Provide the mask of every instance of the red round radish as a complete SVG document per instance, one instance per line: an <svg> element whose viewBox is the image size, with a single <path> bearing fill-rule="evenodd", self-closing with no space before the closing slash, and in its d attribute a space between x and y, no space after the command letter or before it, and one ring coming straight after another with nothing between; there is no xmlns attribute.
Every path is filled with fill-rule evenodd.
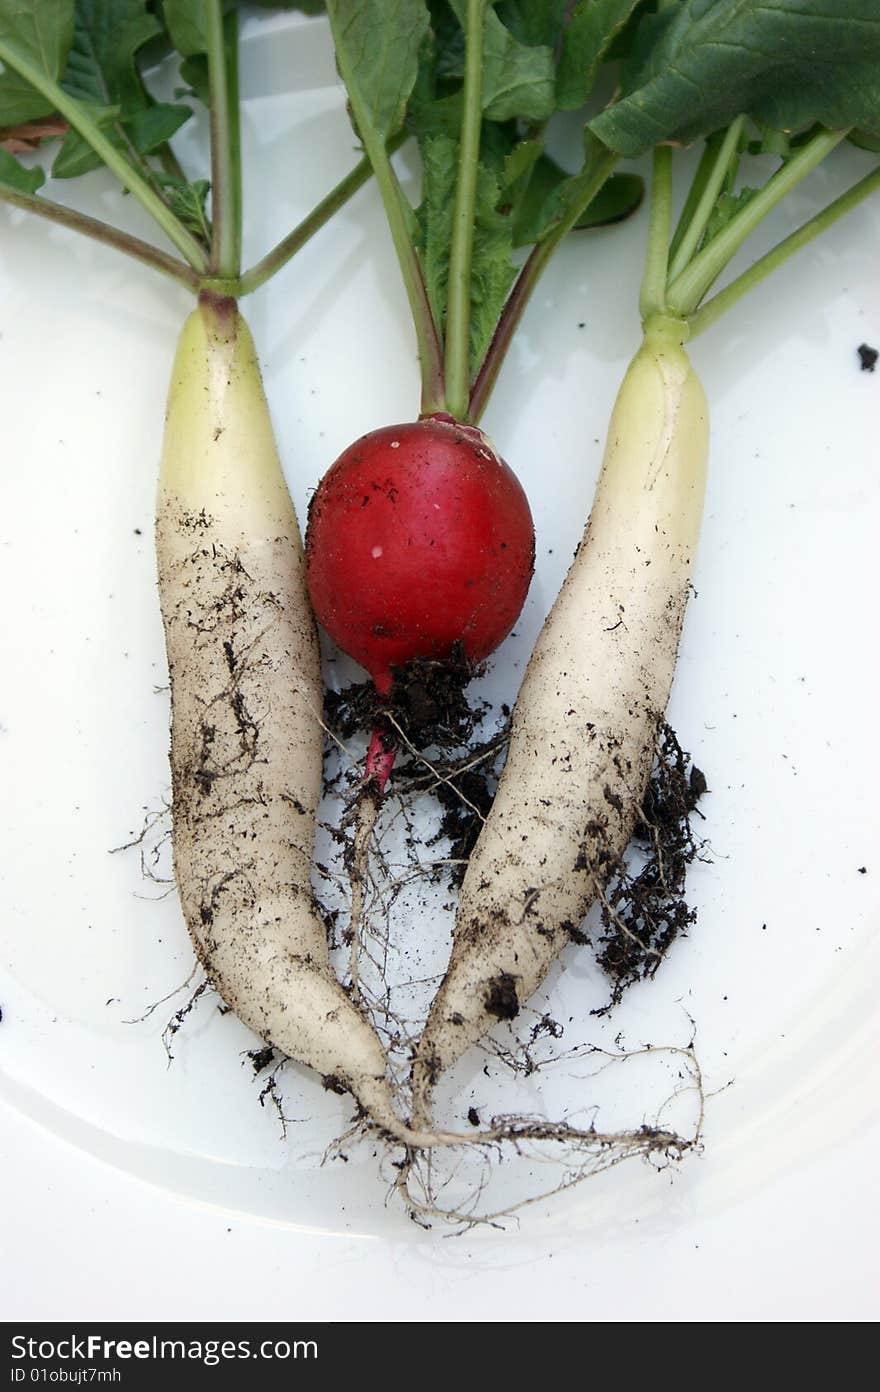
<svg viewBox="0 0 880 1392"><path fill-rule="evenodd" d="M325 475L311 503L306 539L307 580L316 616L338 646L365 667L382 695L390 690L393 670L416 658L448 659L459 642L467 658L476 663L489 655L512 629L526 597L534 562L534 530L528 502L517 479L480 430L448 419L430 417L420 421L375 430L349 446Z"/></svg>

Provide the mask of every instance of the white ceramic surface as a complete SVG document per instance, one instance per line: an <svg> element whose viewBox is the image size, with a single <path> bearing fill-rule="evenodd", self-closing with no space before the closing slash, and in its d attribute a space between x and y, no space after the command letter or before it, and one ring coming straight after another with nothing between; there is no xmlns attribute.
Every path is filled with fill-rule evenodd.
<svg viewBox="0 0 880 1392"><path fill-rule="evenodd" d="M300 1069L287 1080L287 1108L299 1118L284 1142L241 1055L254 1041L236 1021L202 1005L175 1041L175 1065L167 1067L160 1031L181 997L130 1024L187 978L192 956L174 895L143 878L137 852L112 854L167 797L167 692L151 547L151 514L166 384L187 294L106 251L4 209L0 218L0 374L4 419L0 552L4 604L0 712L2 950L0 954L0 1164L4 1242L0 1302L5 1318L145 1317L568 1320L857 1319L875 1316L877 1087L878 847L877 628L879 485L876 449L880 376L859 371L856 345L880 340L877 258L880 206L876 198L804 253L692 348L712 406L713 445L706 520L670 719L710 780L705 812L712 862L695 866L690 887L700 920L650 984L632 991L615 1022L629 1045L687 1042L693 1018L707 1093L704 1153L660 1173L636 1161L525 1211L518 1223L449 1240L414 1227L388 1192L388 1167L364 1147L347 1163L319 1164L322 1149L350 1112ZM636 306L645 210L623 227L566 244L531 304L484 423L529 490L538 530L538 571L522 621L499 655L488 689L511 700L527 653L586 520L614 390L637 340ZM418 380L406 308L375 189L367 188L247 309L297 510L337 452L365 430L415 414ZM287 18L250 26L244 52L247 257L253 260L301 217L355 158L323 23ZM594 965L574 951L547 984L547 1006L578 1016L586 1039L603 992ZM765 246L867 167L869 156L847 151L761 233ZM141 212L99 174L63 195L149 237ZM480 1095L479 1055L457 1075L458 1105ZM635 1125L655 1104L633 1097Z"/></svg>

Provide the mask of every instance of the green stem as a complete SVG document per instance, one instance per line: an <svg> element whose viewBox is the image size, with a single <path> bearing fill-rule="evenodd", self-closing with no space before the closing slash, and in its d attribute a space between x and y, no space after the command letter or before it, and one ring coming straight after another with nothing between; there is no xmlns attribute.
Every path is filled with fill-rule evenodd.
<svg viewBox="0 0 880 1392"><path fill-rule="evenodd" d="M458 419L464 419L467 412L470 386L471 273L482 117L482 67L484 0L467 0L465 23L466 56L458 175L452 227L448 281L445 352L446 409Z"/></svg>
<svg viewBox="0 0 880 1392"><path fill-rule="evenodd" d="M724 135L693 213L687 224L675 253L671 255L668 274L670 280L674 280L685 268L699 245L733 160L736 156L745 120L745 116L739 116L731 123Z"/></svg>
<svg viewBox="0 0 880 1392"><path fill-rule="evenodd" d="M370 160L364 157L298 225L256 264L241 276L239 293L242 297L258 289L280 270L369 179L373 173ZM391 154L402 145L407 137L406 131L401 131L388 142L388 150Z"/></svg>
<svg viewBox="0 0 880 1392"><path fill-rule="evenodd" d="M237 9L226 15L225 27L226 66L230 115L229 126L230 160L232 172L233 196L233 234L236 274L240 273L241 265L243 212L240 104L239 67L239 17Z"/></svg>
<svg viewBox="0 0 880 1392"><path fill-rule="evenodd" d="M639 303L641 317L644 322L652 315L665 312L668 253L671 219L672 181L672 152L670 147L661 145L654 150L653 161L648 243Z"/></svg>
<svg viewBox="0 0 880 1392"><path fill-rule="evenodd" d="M764 255L747 270L699 309L690 319L691 338L701 333L712 325L732 306L805 245L809 243L880 187L880 167L878 167Z"/></svg>
<svg viewBox="0 0 880 1392"><path fill-rule="evenodd" d="M110 141L76 99L72 98L64 89L13 48L0 41L0 59L43 95L59 113L67 119L120 181L153 218L193 268L200 273L206 270L206 261L202 248L157 194Z"/></svg>
<svg viewBox="0 0 880 1392"><path fill-rule="evenodd" d="M787 161L767 183L694 258L682 273L672 281L666 298L671 313L690 318L711 286L756 227L848 134L848 130L820 132Z"/></svg>
<svg viewBox="0 0 880 1392"><path fill-rule="evenodd" d="M235 277L240 270L236 240L236 180L233 166L231 129L232 121L222 7L221 0L206 0L209 87L210 91L210 129L212 192L212 240L209 274L225 277Z"/></svg>
<svg viewBox="0 0 880 1392"><path fill-rule="evenodd" d="M379 189L408 300L416 335L421 376L421 415L445 410L445 398L442 354L439 334L430 305L418 256L409 231L412 214L394 173L385 141L370 123L369 115L358 100L354 83L349 86L343 59L337 46L337 55L366 153Z"/></svg>
<svg viewBox="0 0 880 1392"><path fill-rule="evenodd" d="M200 283L199 275L184 262L148 244L101 221L48 200L0 185L0 201L33 213L46 220L71 229L112 247L178 281L194 292L198 291Z"/></svg>
<svg viewBox="0 0 880 1392"><path fill-rule="evenodd" d="M444 410L446 404L440 336L429 301L420 262L409 232L409 210L384 146L380 142L377 165L377 150L367 149L382 199L402 274L416 334L422 386L419 412L424 415Z"/></svg>
<svg viewBox="0 0 880 1392"><path fill-rule="evenodd" d="M670 262L675 257L685 232L695 212L713 168L723 136L723 132L717 132L706 140L700 161L689 190L677 224L669 246L669 256Z"/></svg>
<svg viewBox="0 0 880 1392"><path fill-rule="evenodd" d="M571 185L566 212L559 221L534 248L521 270L508 298L488 350L476 376L469 403L468 419L476 424L482 417L515 333L525 309L544 270L561 242L574 227L612 172L620 157L592 137L588 144L584 170Z"/></svg>

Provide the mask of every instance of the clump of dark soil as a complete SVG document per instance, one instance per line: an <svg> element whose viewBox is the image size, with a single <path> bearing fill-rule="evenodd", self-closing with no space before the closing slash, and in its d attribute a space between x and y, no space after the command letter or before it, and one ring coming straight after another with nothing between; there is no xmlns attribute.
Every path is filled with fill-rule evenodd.
<svg viewBox="0 0 880 1392"><path fill-rule="evenodd" d="M398 755L393 774L395 790L404 797L430 791L444 811L440 827L428 845L448 839L449 847L446 868L454 885L461 883L469 857L494 799L506 739L510 709L503 705L504 728L486 741L475 740L475 734L490 708L487 703L470 701L465 688L481 671L468 661L459 646L448 661L419 659L395 671L391 697L381 697L371 681L352 685L339 692L328 692L325 698L326 725L344 739L360 731L379 729L387 746L397 746Z"/></svg>
<svg viewBox="0 0 880 1392"><path fill-rule="evenodd" d="M857 351L860 362L860 367L862 371L874 372L880 351L864 343L858 347Z"/></svg>
<svg viewBox="0 0 880 1392"><path fill-rule="evenodd" d="M381 697L371 681L352 685L339 692L328 692L325 698L325 713L328 725L346 739L358 731L378 729L389 744L400 739L400 733L418 749L435 748L448 750L466 745L488 709L485 704L472 704L466 694L466 688L481 671L466 658L461 645L457 644L451 656L446 660L417 659L398 669L393 669L393 686L389 696Z"/></svg>
<svg viewBox="0 0 880 1392"><path fill-rule="evenodd" d="M515 978L507 973L501 973L489 983L484 1002L487 1012L500 1020L513 1020L519 1012L520 1004L517 993Z"/></svg>
<svg viewBox="0 0 880 1392"><path fill-rule="evenodd" d="M695 837L692 824L700 799L707 790L706 777L680 745L674 731L666 723L660 727L655 761L628 855L614 867L601 896L601 934L596 958L613 983L611 1001L598 1014L617 1004L628 986L655 974L671 944L693 924L697 914L684 897L687 868L699 856L704 843Z"/></svg>
<svg viewBox="0 0 880 1392"><path fill-rule="evenodd" d="M326 695L327 724L345 738L365 729L379 728L400 750L394 772L395 791L404 798L429 792L444 811L440 825L429 845L448 840L448 856L433 870L431 878L447 875L455 887L461 884L469 858L493 803L507 745L510 710L502 706L503 728L485 741L476 741L473 734L489 708L470 704L464 690L476 673L460 652L452 663L418 660L396 674L391 700L381 699L370 681ZM684 891L688 866L698 857L705 843L694 834L693 823L708 782L667 723L659 727L654 765L630 845L621 858L604 857L604 882L599 894L601 930L597 938L584 932L581 924L568 925L572 941L592 945L600 965L611 981L611 998L598 1015L619 1002L628 986L655 974L671 945L693 925L697 913L687 902ZM503 989L488 1008L500 1018L511 1018ZM412 751L431 749L430 760ZM402 744L401 730L411 749Z"/></svg>
<svg viewBox="0 0 880 1392"><path fill-rule="evenodd" d="M450 770L445 778L435 789L435 795L445 811L436 839L448 838L450 843L449 858L453 863L450 870L453 885L460 885L471 853L475 845L484 821L491 809L497 787L496 758L504 741L496 738L477 748L468 758L463 768ZM486 756L475 767L475 754Z"/></svg>
<svg viewBox="0 0 880 1392"><path fill-rule="evenodd" d="M485 741L471 741L466 754L456 759L441 755L431 761L431 768L416 759L395 769L396 788L404 795L430 791L442 807L443 815L439 828L428 844L432 846L443 840L448 840L449 846L446 870L453 886L460 886L472 851L494 800L504 752L507 745L509 708L502 707L505 723L500 731Z"/></svg>

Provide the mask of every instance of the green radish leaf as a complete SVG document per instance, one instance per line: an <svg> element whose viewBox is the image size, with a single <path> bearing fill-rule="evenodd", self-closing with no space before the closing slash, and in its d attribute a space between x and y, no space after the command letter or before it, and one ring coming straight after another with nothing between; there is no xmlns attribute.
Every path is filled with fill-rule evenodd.
<svg viewBox="0 0 880 1392"><path fill-rule="evenodd" d="M162 11L168 35L174 48L181 57L187 60L196 60L208 52L208 31L204 0L163 0ZM256 6L262 9L281 10L295 10L311 16L324 13L326 7L322 0L248 0L248 8ZM195 93L200 99L207 90L207 79L203 82L200 75L197 82L184 73L185 80L190 82ZM246 7L238 0L223 0L223 14Z"/></svg>
<svg viewBox="0 0 880 1392"><path fill-rule="evenodd" d="M641 0L579 0L563 35L557 75L556 99L559 109L572 110L582 106L591 94L600 66L611 45L627 23Z"/></svg>
<svg viewBox="0 0 880 1392"><path fill-rule="evenodd" d="M552 43L555 37L548 18L554 13L554 3L537 4L533 15L529 6L499 6L497 15L490 5L486 6L483 39L482 106L485 119L498 125L516 118L540 122L551 116L555 105L555 76ZM464 29L467 0L431 0L431 35L420 56L419 76L408 111L408 125L418 135L445 133L456 137L461 127L465 50ZM500 16L510 10L523 32L548 37L548 44L525 43L501 22ZM555 10L563 11L564 5L555 5Z"/></svg>
<svg viewBox="0 0 880 1392"><path fill-rule="evenodd" d="M553 50L547 46L528 46L519 42L505 26L492 6L488 4L484 10L482 102L484 115L490 120L503 121L516 117L537 122L547 119L555 110L555 68ZM465 20L466 0L450 0L450 4L463 29Z"/></svg>
<svg viewBox="0 0 880 1392"><path fill-rule="evenodd" d="M155 103L144 88L136 64L137 50L162 31L156 19L147 11L145 0L77 0L74 35L62 81L63 88L90 110L114 145L127 154L147 155L164 145L192 114L187 106ZM103 165L80 134L73 130L67 135L53 166L53 177L74 178Z"/></svg>
<svg viewBox="0 0 880 1392"><path fill-rule="evenodd" d="M324 0L249 0L250 4L260 8L271 9L296 10L310 16L324 13L326 8Z"/></svg>
<svg viewBox="0 0 880 1392"><path fill-rule="evenodd" d="M0 126L15 126L51 114L53 110L52 104L22 78L11 67L7 66L0 73Z"/></svg>
<svg viewBox="0 0 880 1392"><path fill-rule="evenodd" d="M851 132L848 140L857 147L874 152L880 151L880 135L875 135L863 130L858 129Z"/></svg>
<svg viewBox="0 0 880 1392"><path fill-rule="evenodd" d="M511 220L497 209L500 193L498 179L493 171L481 165L478 176L471 278L470 358L473 377L481 366L517 272L511 261L513 246L513 230Z"/></svg>
<svg viewBox="0 0 880 1392"><path fill-rule="evenodd" d="M451 8L448 0L427 0L430 24L429 35L422 54L427 66L432 67L435 78L448 66L458 81L463 72L464 37L462 28Z"/></svg>
<svg viewBox="0 0 880 1392"><path fill-rule="evenodd" d="M536 244L555 226L564 211L570 176L544 154L537 162L525 195L517 212L514 227L514 247ZM644 198L644 180L635 174L612 174L575 225L578 230L602 227L625 220L639 208Z"/></svg>
<svg viewBox="0 0 880 1392"><path fill-rule="evenodd" d="M139 153L148 154L157 150L171 139L176 132L190 117L192 113L189 107L175 104L153 103L136 112L125 122L126 130Z"/></svg>
<svg viewBox="0 0 880 1392"><path fill-rule="evenodd" d="M478 171L471 273L471 363L477 366L482 360L516 274L511 262L513 244L511 219L500 212L498 206L502 193L497 173L482 163ZM424 197L417 214L421 237L419 249L428 296L438 324L445 328L448 278L459 149L458 142L444 134L425 139L422 148L424 175Z"/></svg>
<svg viewBox="0 0 880 1392"><path fill-rule="evenodd" d="M439 134L427 137L421 144L423 171L423 200L416 212L420 235L418 247L428 296L437 325L445 325L448 274L458 162L458 140L449 135Z"/></svg>
<svg viewBox="0 0 880 1392"><path fill-rule="evenodd" d="M210 107L210 83L207 58L203 53L183 59L180 66L180 73L182 80L188 84L188 88L175 92L176 97L195 97L206 107Z"/></svg>
<svg viewBox="0 0 880 1392"><path fill-rule="evenodd" d="M190 183L171 175L157 174L156 178L165 193L170 209L189 230L206 244L210 244L211 226L206 210L207 197L210 190L210 183L206 180L197 180Z"/></svg>
<svg viewBox="0 0 880 1392"><path fill-rule="evenodd" d="M166 27L174 47L183 58L206 53L208 48L207 16L204 0L163 0L162 8Z"/></svg>
<svg viewBox="0 0 880 1392"><path fill-rule="evenodd" d="M77 0L74 37L62 79L62 87L77 99L95 106L120 106L124 115L145 105L143 86L135 65L135 53L146 41L162 31L155 18L147 12L145 0Z"/></svg>
<svg viewBox="0 0 880 1392"><path fill-rule="evenodd" d="M520 43L529 46L543 46L554 47L566 21L566 14L570 7L570 0L503 0L496 7L499 20L514 36Z"/></svg>
<svg viewBox="0 0 880 1392"><path fill-rule="evenodd" d="M573 212L592 191L594 195L588 207L579 213L577 226L585 227L621 220L637 207L642 195L640 178L634 183L616 184L615 180L624 176L611 176L610 182L614 191L607 195L608 203L599 203L600 213L594 222L591 217L591 210L604 191L594 192L596 150L602 148L587 127L584 132L585 161L581 171L569 176L549 157L544 154L537 160L529 182L514 214L514 247L530 245L541 241Z"/></svg>
<svg viewBox="0 0 880 1392"><path fill-rule="evenodd" d="M29 84L15 69L15 58L20 58L28 65L55 81L61 76L73 38L74 20L74 0L0 0L0 59L3 63L3 70L0 74L0 126L15 125L50 114L53 109L52 104Z"/></svg>
<svg viewBox="0 0 880 1392"><path fill-rule="evenodd" d="M880 132L880 11L875 0L680 0L658 15L648 16L640 26L624 77L621 99L591 122L592 131L611 149L632 157L665 140L690 141L721 128L743 112L777 129L789 130L816 123L835 129L857 124L872 133Z"/></svg>
<svg viewBox="0 0 880 1392"><path fill-rule="evenodd" d="M45 181L45 176L42 169L38 167L32 169L26 168L8 152L0 147L0 184L15 191L31 194L35 194Z"/></svg>
<svg viewBox="0 0 880 1392"><path fill-rule="evenodd" d="M457 140L461 129L463 102L461 89L455 92L433 100L413 100L408 110L406 123L409 130L420 140L425 137L443 134Z"/></svg>
<svg viewBox="0 0 880 1392"><path fill-rule="evenodd" d="M416 82L420 49L428 30L429 16L423 0L371 0L368 5L359 0L328 0L326 8L331 22L339 68L349 94L357 128L367 122L376 136L384 142L403 125L407 102Z"/></svg>
<svg viewBox="0 0 880 1392"><path fill-rule="evenodd" d="M502 186L504 190L515 190L525 176L529 175L542 155L543 145L540 140L532 139L519 142L506 156L503 166Z"/></svg>
<svg viewBox="0 0 880 1392"><path fill-rule="evenodd" d="M97 157L89 144L81 137L77 131L71 128L67 133L55 158L51 170L51 178L72 178L101 167L103 162ZM119 120L121 110L118 106L110 107L95 107L88 103L83 103L83 108L108 138L113 139L114 129Z"/></svg>
<svg viewBox="0 0 880 1392"><path fill-rule="evenodd" d="M155 104L133 114L124 124L125 137L121 133L120 108L113 107L92 113L110 140L121 150L129 152L132 148L142 155L153 153L168 141L191 115L190 108L176 105ZM103 166L103 162L78 132L71 130L66 136L52 167L52 177L61 178L77 177Z"/></svg>
<svg viewBox="0 0 880 1392"><path fill-rule="evenodd" d="M103 162L97 157L89 144L75 131L71 130L65 138L53 161L51 168L51 177L60 179L75 178L101 167ZM99 118L98 126L104 128L105 123ZM104 134L109 135L109 131L104 129Z"/></svg>
<svg viewBox="0 0 880 1392"><path fill-rule="evenodd" d="M203 0L164 0L163 9L165 24L175 49L184 58L206 53L208 47L206 14Z"/></svg>
<svg viewBox="0 0 880 1392"><path fill-rule="evenodd" d="M612 175L600 189L585 211L575 224L574 230L588 230L612 225L626 220L636 212L643 202L645 191L645 182L639 175L620 173Z"/></svg>

